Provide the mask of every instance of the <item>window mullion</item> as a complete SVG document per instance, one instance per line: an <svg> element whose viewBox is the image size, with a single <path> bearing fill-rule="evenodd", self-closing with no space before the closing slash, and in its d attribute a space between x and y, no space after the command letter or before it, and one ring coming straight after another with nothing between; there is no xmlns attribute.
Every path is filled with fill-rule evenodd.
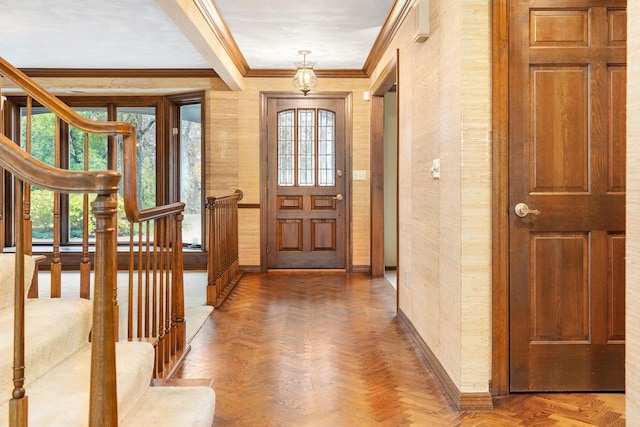
<svg viewBox="0 0 640 427"><path fill-rule="evenodd" d="M314 148L314 171L315 177L314 186L318 188L320 180L319 169L319 117L318 115L319 109L314 109L314 116L315 117L314 124Z"/></svg>
<svg viewBox="0 0 640 427"><path fill-rule="evenodd" d="M294 120L294 180L294 185L295 187L299 186L299 126L299 109L295 109Z"/></svg>

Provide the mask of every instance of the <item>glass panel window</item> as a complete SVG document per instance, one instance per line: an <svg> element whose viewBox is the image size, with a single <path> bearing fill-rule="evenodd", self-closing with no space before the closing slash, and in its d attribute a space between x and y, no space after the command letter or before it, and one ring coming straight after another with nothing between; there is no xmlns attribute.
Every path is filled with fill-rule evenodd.
<svg viewBox="0 0 640 427"><path fill-rule="evenodd" d="M201 104L180 106L180 200L185 203L183 227L183 243L195 246L201 245L202 231L202 147Z"/></svg>
<svg viewBox="0 0 640 427"><path fill-rule="evenodd" d="M335 186L335 113L325 110L319 110L318 115L318 186Z"/></svg>
<svg viewBox="0 0 640 427"><path fill-rule="evenodd" d="M108 157L108 139L106 135L88 134L87 149L85 152L85 133L76 128L71 126L69 130L69 169L74 170L85 170L85 155L88 159L87 170L104 170L108 169L107 159ZM69 195L69 213L68 217L69 227L69 242L78 242L82 241L83 225L84 197L82 194L73 193ZM107 121L107 108L76 108L75 111L82 116L93 121ZM91 239L95 238L95 221L92 215L89 215L89 226L88 224L89 236ZM88 199L90 203L95 199L95 195L89 195Z"/></svg>
<svg viewBox="0 0 640 427"><path fill-rule="evenodd" d="M156 206L156 123L156 111L155 107L119 107L117 110L117 120L132 123L136 128L136 133L137 145L136 149L137 157L137 181L138 201L140 209L146 209ZM120 164L118 170L122 170Z"/></svg>
<svg viewBox="0 0 640 427"><path fill-rule="evenodd" d="M298 186L315 186L315 181L315 110L298 110Z"/></svg>
<svg viewBox="0 0 640 427"><path fill-rule="evenodd" d="M55 163L55 116L45 108L35 106L32 110L31 127L31 153L37 159L53 167ZM49 242L53 240L53 213L54 209L53 192L36 186L31 186L30 218L32 222L33 242ZM22 149L26 149L26 136L27 124L26 113L27 109L23 107L21 111L21 137L20 141Z"/></svg>
<svg viewBox="0 0 640 427"><path fill-rule="evenodd" d="M282 112L278 113L278 186L295 186L295 143L294 110L287 110Z"/></svg>

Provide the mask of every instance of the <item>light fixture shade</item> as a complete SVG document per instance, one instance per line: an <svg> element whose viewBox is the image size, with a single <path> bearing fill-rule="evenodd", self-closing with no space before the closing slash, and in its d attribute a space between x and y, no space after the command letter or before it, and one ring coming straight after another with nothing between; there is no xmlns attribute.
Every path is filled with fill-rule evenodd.
<svg viewBox="0 0 640 427"><path fill-rule="evenodd" d="M308 50L301 50L297 52L303 56L303 62L296 62L297 70L293 80L294 87L303 92L304 96L307 96L310 91L315 88L318 80L313 70L314 62L306 62L306 56L311 52Z"/></svg>
<svg viewBox="0 0 640 427"><path fill-rule="evenodd" d="M308 92L315 88L317 84L317 78L312 68L307 64L306 65L298 68L293 80L294 86L301 91L302 91L305 96L307 96Z"/></svg>

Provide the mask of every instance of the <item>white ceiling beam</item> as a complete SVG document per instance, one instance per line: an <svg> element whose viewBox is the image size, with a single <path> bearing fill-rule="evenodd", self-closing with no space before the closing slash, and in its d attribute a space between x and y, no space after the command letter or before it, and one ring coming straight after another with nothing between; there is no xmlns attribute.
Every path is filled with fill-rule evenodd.
<svg viewBox="0 0 640 427"><path fill-rule="evenodd" d="M244 77L233 61L209 20L205 18L202 11L195 0L155 0L158 4L202 55L224 82L228 85L231 90L242 90L244 86Z"/></svg>

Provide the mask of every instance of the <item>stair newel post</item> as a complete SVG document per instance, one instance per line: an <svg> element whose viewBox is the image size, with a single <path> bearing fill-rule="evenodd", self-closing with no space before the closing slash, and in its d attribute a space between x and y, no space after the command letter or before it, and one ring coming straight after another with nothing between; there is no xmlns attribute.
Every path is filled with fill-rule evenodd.
<svg viewBox="0 0 640 427"><path fill-rule="evenodd" d="M83 193L83 208L82 215L83 219L82 236L82 251L80 267L80 297L83 298L90 299L90 279L91 269L89 257L89 193ZM86 131L84 134L84 171L89 171L89 135Z"/></svg>
<svg viewBox="0 0 640 427"><path fill-rule="evenodd" d="M25 372L25 298L24 273L24 243L23 239L24 223L24 210L17 208L15 212L16 241L15 266L14 335L13 374L13 381L14 387L9 405L9 422L12 427L26 427L28 423L28 398L24 390ZM23 182L17 178L15 183L14 206L21 206L23 199Z"/></svg>
<svg viewBox="0 0 640 427"><path fill-rule="evenodd" d="M218 256L217 252L216 219L216 208L215 197L208 197L207 200L206 207L209 213L208 216L208 246L207 250L208 254L208 280L206 296L206 301L208 305L215 306L217 297L216 287L217 269L216 260Z"/></svg>
<svg viewBox="0 0 640 427"><path fill-rule="evenodd" d="M93 427L112 426L117 426L118 422L117 408L116 363L115 357L116 327L114 300L114 289L116 285L117 263L116 245L117 241L116 224L117 206L115 195L101 194L92 203L92 211L96 219L95 279L91 359L91 375L90 396L89 425Z"/></svg>
<svg viewBox="0 0 640 427"><path fill-rule="evenodd" d="M184 215L181 213L175 216L175 230L173 242L173 263L172 268L173 282L173 311L175 318L175 334L176 338L174 352L179 354L184 350L186 339L186 333L184 299L183 259L182 236L182 226Z"/></svg>

